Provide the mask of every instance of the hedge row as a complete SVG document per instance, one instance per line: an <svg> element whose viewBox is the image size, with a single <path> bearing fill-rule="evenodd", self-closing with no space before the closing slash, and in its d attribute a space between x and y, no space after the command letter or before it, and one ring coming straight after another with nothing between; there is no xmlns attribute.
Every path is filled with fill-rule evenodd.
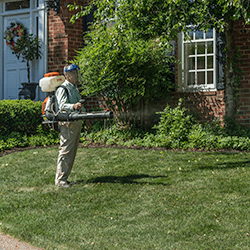
<svg viewBox="0 0 250 250"><path fill-rule="evenodd" d="M23 135L30 135L35 134L37 129L38 125L42 123L41 110L42 102L34 102L30 100L0 100L0 136L7 136L14 132L19 133Z"/></svg>

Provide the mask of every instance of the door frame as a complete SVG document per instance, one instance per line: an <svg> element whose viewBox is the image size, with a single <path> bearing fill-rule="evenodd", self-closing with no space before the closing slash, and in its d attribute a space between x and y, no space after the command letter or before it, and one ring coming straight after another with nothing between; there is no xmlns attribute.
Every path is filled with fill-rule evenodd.
<svg viewBox="0 0 250 250"><path fill-rule="evenodd" d="M47 13L45 9L45 0L30 0L30 4L31 4L29 9L25 9L12 11L4 11L4 3L14 1L12 0L4 0L0 2L0 32L1 36L0 41L0 53L2 56L0 60L0 100L5 99L4 92L5 94L4 87L4 45L3 47L5 41L3 37L4 37L4 17L11 16L23 14L29 14L30 18L30 25L29 32L35 34L36 34L36 28L34 24L33 19L35 21L38 16L38 36L41 41L42 49L41 47L42 53L42 57L36 64L32 66L37 68L34 70L31 69L31 80L38 82L39 79L37 79L38 75L41 78L47 71L47 17ZM38 87L36 93L36 100L40 100L44 99L45 95ZM35 76L35 71L37 71L37 76ZM17 1L19 0L14 0Z"/></svg>

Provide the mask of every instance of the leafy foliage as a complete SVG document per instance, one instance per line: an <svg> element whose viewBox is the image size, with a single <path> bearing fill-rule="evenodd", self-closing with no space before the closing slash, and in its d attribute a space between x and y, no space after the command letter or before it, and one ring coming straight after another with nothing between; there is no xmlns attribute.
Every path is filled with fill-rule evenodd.
<svg viewBox="0 0 250 250"><path fill-rule="evenodd" d="M23 60L24 61L32 61L40 57L41 57L41 53L40 48L41 50L41 45L39 40L36 36L32 34L27 34L29 35L23 36L17 40L15 47L15 49L13 52L17 57L19 60L20 56Z"/></svg>
<svg viewBox="0 0 250 250"><path fill-rule="evenodd" d="M34 147L41 146L46 146L55 145L59 143L59 139L58 134L54 129L44 131L41 127L41 125L39 125L36 133L29 136L16 132L12 132L10 135L6 136L0 136L0 151L3 151L9 149L16 148L20 148L32 146Z"/></svg>
<svg viewBox="0 0 250 250"><path fill-rule="evenodd" d="M30 135L35 133L38 125L42 123L41 110L42 102L34 102L30 100L2 100L0 103L0 136L7 136L14 132L20 133L22 135L26 135L24 134Z"/></svg>
<svg viewBox="0 0 250 250"><path fill-rule="evenodd" d="M0 103L0 151L16 147L39 146L51 145L59 143L58 137L58 133L53 130L43 129L42 124L41 110L42 102L34 102L30 100L2 100Z"/></svg>
<svg viewBox="0 0 250 250"><path fill-rule="evenodd" d="M73 22L78 18L89 13L93 6L97 6L97 10L95 13L96 23L101 22L101 28L106 30L111 20L115 20L115 27L119 33L123 33L128 30L134 39L140 39L147 40L152 38L159 37L163 40L171 41L172 39L176 39L178 33L183 32L187 33L191 29L198 30L202 29L205 30L214 27L225 34L227 42L226 51L225 78L225 90L226 116L233 119L236 111L236 103L237 89L239 85L240 74L239 76L238 56L236 47L234 43L234 32L233 28L235 20L239 20L245 25L250 24L250 7L249 0L201 0L191 1L181 0L175 1L171 0L167 1L155 0L122 0L118 2L114 0L107 1L97 0L93 0L87 8L81 8L75 4L69 6L70 10L79 10L78 14L72 16L71 21Z"/></svg>
<svg viewBox="0 0 250 250"><path fill-rule="evenodd" d="M4 151L9 149L16 148L30 147L30 146L34 147L43 146L57 145L59 143L58 134L53 130L49 131L48 131L41 134L37 134L29 136L22 136L18 133L9 135L8 137L2 136L0 136L0 151Z"/></svg>
<svg viewBox="0 0 250 250"><path fill-rule="evenodd" d="M104 26L109 24L110 20L115 20L120 30L126 29L131 31L136 36L146 39L159 36L163 36L170 40L177 37L178 33L182 31L186 32L191 27L187 25L195 25L195 29L204 29L213 27L217 27L219 30L224 31L230 20L243 20L246 25L250 23L249 0L208 0L188 1L184 0L174 1L148 0L120 0L118 4L116 0L107 1L97 0L93 0L90 5L84 8L77 5L76 4L68 6L70 10L78 10L77 15L73 15L71 19L73 23L79 18L89 13L94 6L97 6L97 11L95 12L96 20L101 20Z"/></svg>
<svg viewBox="0 0 250 250"><path fill-rule="evenodd" d="M99 29L94 30L88 34L87 45L81 50L76 58L77 63L81 68L84 88L83 95L92 95L97 94L105 100L108 107L116 111L120 119L130 120L134 113L141 114L143 111L139 104L146 103L154 103L157 98L159 98L168 92L174 89L173 74L171 67L174 61L172 56L170 55L170 51L163 46L159 39L149 40L146 41L141 39L134 40L129 34L120 34L113 26L102 31ZM125 113L128 117L124 116Z"/></svg>
<svg viewBox="0 0 250 250"><path fill-rule="evenodd" d="M236 122L236 121L226 117L224 119L225 125L226 123L224 130L225 128L225 133L232 136L245 137L250 137L250 129L249 127L245 127L237 123Z"/></svg>
<svg viewBox="0 0 250 250"><path fill-rule="evenodd" d="M109 129L104 129L99 126L99 130L92 133L82 133L81 142L85 145L91 142L111 145L109 144L120 145L130 147L161 147L175 149L201 149L212 150L225 149L246 150L250 150L250 130L238 125L237 132L235 130L233 134L231 134L227 127L222 127L219 121L213 121L205 124L201 124L195 120L193 116L189 114L188 110L181 107L182 101L180 98L178 106L172 109L168 106L160 113L161 115L159 123L153 127L155 132L148 133L136 130L132 127L119 126L119 123L111 124Z"/></svg>
<svg viewBox="0 0 250 250"><path fill-rule="evenodd" d="M175 88L172 69L175 60L171 53L172 49L170 44L165 41L162 36L140 37L136 36L131 27L121 24L119 15L121 3L127 5L125 2L107 1L92 1L98 9L94 12L95 20L90 31L85 36L85 40L86 46L81 50L76 58L76 62L80 65L84 81L83 94L88 95L99 95L107 104L109 108L117 112L119 121L131 122L135 125L142 121L146 111L146 106L149 102L153 105L157 99ZM73 22L78 18L89 13L93 5L83 8L75 4L69 6L70 11L76 9L80 11L70 20Z"/></svg>
<svg viewBox="0 0 250 250"><path fill-rule="evenodd" d="M173 109L171 109L169 105L162 111L164 112L157 112L161 115L159 124L153 127L157 130L157 135L161 134L168 135L171 139L171 141L175 141L176 145L181 146L182 146L183 143L187 141L187 137L189 133L191 128L192 128L193 120L192 116L187 114L187 109L183 108L181 108L182 100L181 98L180 100L177 107Z"/></svg>

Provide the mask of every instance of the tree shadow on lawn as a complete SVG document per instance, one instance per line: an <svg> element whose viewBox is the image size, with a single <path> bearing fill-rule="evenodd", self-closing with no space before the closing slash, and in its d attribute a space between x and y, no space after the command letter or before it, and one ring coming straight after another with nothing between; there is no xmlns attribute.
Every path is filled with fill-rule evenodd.
<svg viewBox="0 0 250 250"><path fill-rule="evenodd" d="M250 166L250 160L248 161L231 162L229 162L219 163L207 166L204 165L199 167L199 169L206 170L211 170L222 169L220 170L227 169L242 168L246 167L249 168Z"/></svg>
<svg viewBox="0 0 250 250"><path fill-rule="evenodd" d="M159 185L166 186L169 184L164 183L163 180L157 180L156 182L146 181L135 181L137 180L145 178L153 179L162 178L168 178L168 176L159 175L157 176L152 176L145 174L134 174L136 175L118 176L104 176L88 179L90 180L80 180L75 183L76 184L84 183L85 184L94 183L98 184L103 183L111 183L115 184L119 183L124 184L133 184L146 185L144 184L153 185Z"/></svg>

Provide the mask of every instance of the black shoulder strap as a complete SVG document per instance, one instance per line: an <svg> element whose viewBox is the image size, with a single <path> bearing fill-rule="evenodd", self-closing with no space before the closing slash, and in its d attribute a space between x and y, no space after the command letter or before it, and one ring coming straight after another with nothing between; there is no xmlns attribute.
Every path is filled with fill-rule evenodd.
<svg viewBox="0 0 250 250"><path fill-rule="evenodd" d="M57 87L57 89L61 87L62 88L64 89L68 99L69 99L69 92L67 88L63 85L61 85Z"/></svg>

